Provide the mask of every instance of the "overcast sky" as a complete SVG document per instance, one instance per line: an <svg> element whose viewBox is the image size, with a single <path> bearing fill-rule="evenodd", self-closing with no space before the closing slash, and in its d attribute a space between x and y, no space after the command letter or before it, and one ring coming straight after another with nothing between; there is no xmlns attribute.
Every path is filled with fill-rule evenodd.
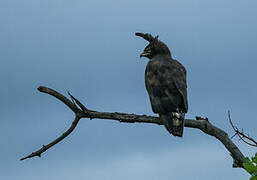
<svg viewBox="0 0 257 180"><path fill-rule="evenodd" d="M189 111L186 116L191 119L197 116L207 116L212 123L233 135L227 119L227 111L231 110L233 122L248 132L252 137L257 138L256 104L257 98L256 68L257 46L257 1L219 0L212 1L198 0L187 1L179 0L161 0L157 1L141 0L111 0L107 1L95 0L76 0L72 1L62 0L0 0L0 79L1 83L0 94L0 112L1 116L0 127L0 179L9 180L60 180L81 179L108 180L129 180L133 179L164 180L178 179L209 180L246 179L250 176L243 170L231 168L233 161L226 149L220 142L196 129L185 128L183 139L173 137L161 126L146 124L128 124L111 121L82 119L77 128L69 137L43 154L41 158L37 157L19 162L20 158L37 150L63 133L70 125L74 117L73 113L59 101L35 89L41 85L53 88L64 94L68 90L85 104L89 109L153 115L144 83L144 74L147 58L140 59L139 54L148 43L133 34L137 32L147 32L157 36L169 46L174 57L184 64L188 72ZM234 139L234 141L246 156L252 156L256 150Z"/></svg>

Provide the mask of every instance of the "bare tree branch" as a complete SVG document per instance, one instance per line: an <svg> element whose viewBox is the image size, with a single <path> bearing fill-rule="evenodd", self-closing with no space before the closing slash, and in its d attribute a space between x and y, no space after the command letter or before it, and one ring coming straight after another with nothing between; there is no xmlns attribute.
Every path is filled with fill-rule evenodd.
<svg viewBox="0 0 257 180"><path fill-rule="evenodd" d="M35 156L41 157L41 154L53 146L61 141L65 138L74 130L78 123L80 119L77 115L72 123L69 129L65 132L59 137L50 143L46 145L43 145L42 148L35 152L33 152L29 155L25 157L20 159L21 160L23 160L34 157Z"/></svg>
<svg viewBox="0 0 257 180"><path fill-rule="evenodd" d="M231 119L230 112L229 110L228 112L228 118L230 123L232 127L235 132L235 133L231 138L231 139L235 136L237 135L240 139L241 140L245 143L251 146L257 147L257 142L252 138L248 135L244 135L246 134L242 131L244 130L240 131L239 130L233 123ZM249 141L251 142L248 142Z"/></svg>
<svg viewBox="0 0 257 180"><path fill-rule="evenodd" d="M23 160L34 157L35 156L41 157L41 154L53 146L61 141L69 135L76 127L78 123L81 118L81 114L85 114L79 109L78 109L76 105L64 96L56 91L52 89L45 87L40 86L38 89L41 92L43 92L53 96L61 101L69 107L75 114L75 118L71 125L69 129L56 139L50 143L46 145L43 145L42 148L35 152L33 152L29 155L20 159L21 160ZM68 94L72 97L73 97L70 93Z"/></svg>
<svg viewBox="0 0 257 180"><path fill-rule="evenodd" d="M73 99L74 103L67 98L63 95L52 89L42 86L37 89L41 92L46 93L53 96L61 101L69 107L75 114L75 119L69 129L65 132L59 137L55 140L38 150L25 157L20 159L21 160L27 159L36 156L41 156L41 154L62 140L70 134L74 130L78 123L81 118L100 119L112 120L116 120L120 122L131 123L150 123L159 125L163 125L161 120L157 117L142 115L131 114L114 112L115 113L105 112L99 112L90 110L85 107L79 100L74 97L69 93L70 97ZM234 167L243 167L243 162L246 161L244 156L239 149L231 140L226 132L216 127L209 122L207 118L196 117L196 119L185 119L185 127L194 128L200 129L201 131L218 139L225 147L230 153L230 154L234 160ZM80 110L75 104L75 102L80 108Z"/></svg>
<svg viewBox="0 0 257 180"><path fill-rule="evenodd" d="M77 106L73 103L67 98L65 96L50 88L45 87L41 86L39 88L38 86L38 91L45 93L46 93L53 96L61 101L69 107L75 114L80 112L80 110L76 107Z"/></svg>

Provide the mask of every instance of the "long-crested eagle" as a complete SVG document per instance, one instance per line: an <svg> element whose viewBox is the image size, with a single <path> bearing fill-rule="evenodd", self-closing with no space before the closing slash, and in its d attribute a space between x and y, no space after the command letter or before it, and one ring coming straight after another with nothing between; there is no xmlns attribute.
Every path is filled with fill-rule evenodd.
<svg viewBox="0 0 257 180"><path fill-rule="evenodd" d="M146 67L145 74L145 83L147 91L149 95L150 100L153 112L158 113L160 117L168 132L176 136L182 137L183 133L185 113L187 113L188 109L187 93L186 70L182 64L176 60L172 58L171 53L169 49L162 41L158 40L158 36L154 37L149 34L139 33L134 34L143 38L149 42L140 57L147 57L149 61Z"/></svg>

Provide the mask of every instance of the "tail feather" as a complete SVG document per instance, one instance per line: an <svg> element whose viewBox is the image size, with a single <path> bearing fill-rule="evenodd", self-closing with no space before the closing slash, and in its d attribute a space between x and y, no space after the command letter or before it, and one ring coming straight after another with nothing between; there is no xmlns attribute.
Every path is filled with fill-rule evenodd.
<svg viewBox="0 0 257 180"><path fill-rule="evenodd" d="M160 117L165 127L169 133L175 136L182 137L183 135L184 124L184 120L185 114L183 113L172 113L168 114L160 114Z"/></svg>

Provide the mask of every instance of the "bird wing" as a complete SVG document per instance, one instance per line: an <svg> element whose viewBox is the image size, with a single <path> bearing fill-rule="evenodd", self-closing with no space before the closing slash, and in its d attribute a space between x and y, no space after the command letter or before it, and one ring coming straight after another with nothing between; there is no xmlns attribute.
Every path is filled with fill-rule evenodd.
<svg viewBox="0 0 257 180"><path fill-rule="evenodd" d="M153 60L148 62L145 73L145 80L146 88L148 92L150 99L152 108L155 113L162 114L166 114L170 112L174 112L178 109L183 112L187 112L188 108L187 97L186 72L185 68L178 61L170 59L161 59L159 60Z"/></svg>

